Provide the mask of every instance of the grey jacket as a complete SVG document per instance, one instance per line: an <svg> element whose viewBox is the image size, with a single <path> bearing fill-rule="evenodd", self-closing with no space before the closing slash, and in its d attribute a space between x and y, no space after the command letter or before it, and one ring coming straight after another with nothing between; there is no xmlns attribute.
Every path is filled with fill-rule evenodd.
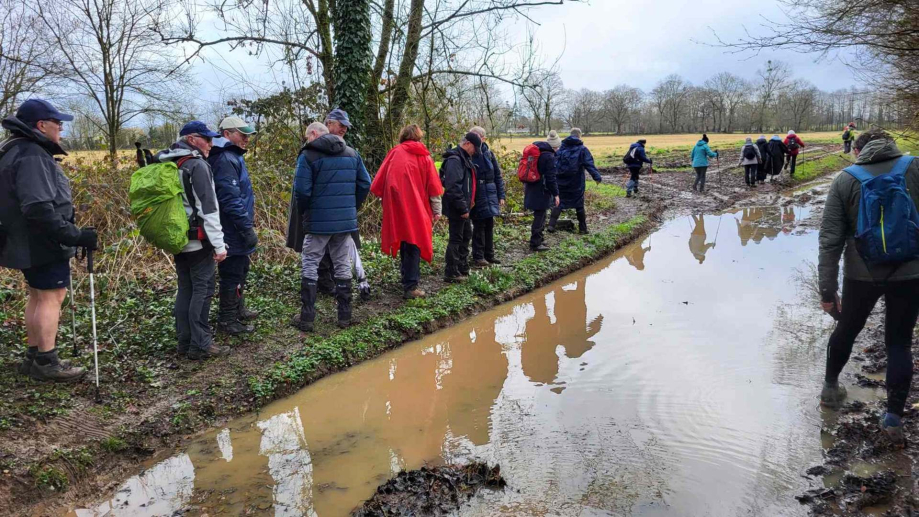
<svg viewBox="0 0 919 517"><path fill-rule="evenodd" d="M0 221L7 236L6 244L0 252L0 266L21 270L60 261L65 261L74 256L76 243L82 231L74 224L74 212L70 182L53 155L67 155L61 147L16 117L9 117L3 120L2 125L17 141L4 155L0 163Z"/></svg>
<svg viewBox="0 0 919 517"><path fill-rule="evenodd" d="M186 175L191 178L192 193L193 201L197 206L198 222L204 229L207 238L217 254L227 250L219 215L219 207L212 173L208 163L197 149L181 140L171 146L168 150L160 151L156 156L157 161L177 161L184 156L192 156L192 159L185 161L179 169L180 179L184 187ZM181 253L197 251L203 249L202 241L190 239L188 244L184 247ZM187 192L183 192L183 199L186 215L190 218L194 212Z"/></svg>
<svg viewBox="0 0 919 517"><path fill-rule="evenodd" d="M757 165L762 162L763 159L759 149L756 144L753 143L751 138L747 138L745 143L741 149L739 165ZM749 159L744 158L744 151L748 146L753 148L757 158Z"/></svg>
<svg viewBox="0 0 919 517"><path fill-rule="evenodd" d="M903 263L899 265L880 264L869 268L857 252L854 240L861 194L861 184L850 174L843 172L835 178L829 190L819 236L819 288L824 301L832 301L838 290L839 262L841 255L845 255L844 277L859 281L901 281L919 278L919 260ZM875 140L865 145L855 162L875 176L889 172L895 164L895 159L903 155L893 141ZM913 161L905 175L907 186L914 203L919 207L919 159Z"/></svg>

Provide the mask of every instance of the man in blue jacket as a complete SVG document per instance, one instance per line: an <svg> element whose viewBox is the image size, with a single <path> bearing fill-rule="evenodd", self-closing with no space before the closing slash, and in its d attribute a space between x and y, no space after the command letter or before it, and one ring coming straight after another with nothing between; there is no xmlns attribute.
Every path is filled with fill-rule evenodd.
<svg viewBox="0 0 919 517"><path fill-rule="evenodd" d="M355 244L350 234L358 229L357 210L369 193L370 178L363 162L355 150L347 146L342 138L330 133L324 124L316 122L307 127L307 144L302 148L298 159L293 189L302 220L291 222L290 227L294 233L301 231L305 233L302 249L301 300L300 331L313 331L319 263L328 249L332 260L335 280L335 293L338 305L338 326L343 329L351 324L351 293L352 273L351 250ZM297 228L299 222L303 230Z"/></svg>
<svg viewBox="0 0 919 517"><path fill-rule="evenodd" d="M246 309L244 301L244 290L250 266L250 255L255 252L258 240L254 227L254 197L252 185L244 157L251 137L256 131L240 118L231 116L223 119L218 127L221 137L214 140L208 160L213 172L216 193L220 209L220 219L228 252L227 258L217 265L220 277L219 294L219 308L217 330L232 335L252 332L253 327L244 323L257 317L257 313Z"/></svg>
<svg viewBox="0 0 919 517"><path fill-rule="evenodd" d="M569 209L575 209L579 225L579 234L588 234L584 204L584 197L586 188L585 171L590 174L592 178L597 184L601 184L602 178L599 171L596 167L592 155L581 139L581 129L572 127L569 137L563 140L559 149L556 153L557 182L559 193L560 202L559 206L552 208L548 229L549 233L553 233L562 210Z"/></svg>
<svg viewBox="0 0 919 517"><path fill-rule="evenodd" d="M627 184L627 190L626 197L631 197L632 192L639 194L639 181L640 173L643 163L647 163L653 166L653 161L647 157L645 150L646 139L641 139L631 145L628 152L623 160L627 166L630 174L630 178Z"/></svg>

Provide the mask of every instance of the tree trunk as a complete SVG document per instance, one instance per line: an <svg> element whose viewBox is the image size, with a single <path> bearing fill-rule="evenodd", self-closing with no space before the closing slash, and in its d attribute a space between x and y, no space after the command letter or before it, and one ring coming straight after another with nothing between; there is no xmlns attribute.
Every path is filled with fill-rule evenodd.
<svg viewBox="0 0 919 517"><path fill-rule="evenodd" d="M391 131L401 123L404 110L409 98L409 90L411 86L415 65L419 50L422 26L422 17L424 6L424 0L411 0L410 12L406 42L387 118L387 127L383 129Z"/></svg>

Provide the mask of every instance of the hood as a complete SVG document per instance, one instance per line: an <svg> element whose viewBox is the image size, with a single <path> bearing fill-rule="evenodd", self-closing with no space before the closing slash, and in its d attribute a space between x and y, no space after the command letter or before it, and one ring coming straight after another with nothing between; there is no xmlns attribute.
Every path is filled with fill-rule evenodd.
<svg viewBox="0 0 919 517"><path fill-rule="evenodd" d="M696 144L696 147L703 147L709 144L703 140L699 140Z"/></svg>
<svg viewBox="0 0 919 517"><path fill-rule="evenodd" d="M400 146L409 153L414 155L421 156L430 156L430 152L422 142L416 141L406 141L400 144Z"/></svg>
<svg viewBox="0 0 919 517"><path fill-rule="evenodd" d="M787 136L791 137L796 135L795 131L791 130L789 130Z"/></svg>
<svg viewBox="0 0 919 517"><path fill-rule="evenodd" d="M175 161L182 157L189 156L201 157L203 160L203 154L196 148L185 142L185 141L180 140L171 145L169 149L158 152L155 156L156 162Z"/></svg>
<svg viewBox="0 0 919 517"><path fill-rule="evenodd" d="M234 144L224 137L213 138L213 146L210 152L210 156L215 156L227 151L231 151L239 155L243 155L248 151Z"/></svg>
<svg viewBox="0 0 919 517"><path fill-rule="evenodd" d="M758 138L756 142L759 143L766 143L767 141L765 137L763 136L762 136Z"/></svg>
<svg viewBox="0 0 919 517"><path fill-rule="evenodd" d="M778 141L782 141L781 137L777 136L779 135L775 135L769 140Z"/></svg>
<svg viewBox="0 0 919 517"><path fill-rule="evenodd" d="M573 136L567 136L562 142L561 147L572 147L581 146L584 144L580 138Z"/></svg>
<svg viewBox="0 0 919 517"><path fill-rule="evenodd" d="M303 148L313 150L324 154L333 155L342 153L346 147L344 140L338 136L330 133L321 136L306 144Z"/></svg>
<svg viewBox="0 0 919 517"><path fill-rule="evenodd" d="M878 139L868 142L860 152L855 164L867 164L885 161L897 158L903 155L893 140Z"/></svg>
<svg viewBox="0 0 919 517"><path fill-rule="evenodd" d="M539 148L541 152L550 152L555 153L556 150L549 143L545 141L537 141L533 143Z"/></svg>
<svg viewBox="0 0 919 517"><path fill-rule="evenodd" d="M448 158L452 156L458 156L464 161L468 161L470 157L462 147L457 146L444 152L442 156L444 161Z"/></svg>
<svg viewBox="0 0 919 517"><path fill-rule="evenodd" d="M0 125L11 133L17 136L26 138L35 142L45 149L48 152L53 155L67 155L66 151L58 144L52 141L39 131L31 127L21 120L14 116L11 116L4 119Z"/></svg>

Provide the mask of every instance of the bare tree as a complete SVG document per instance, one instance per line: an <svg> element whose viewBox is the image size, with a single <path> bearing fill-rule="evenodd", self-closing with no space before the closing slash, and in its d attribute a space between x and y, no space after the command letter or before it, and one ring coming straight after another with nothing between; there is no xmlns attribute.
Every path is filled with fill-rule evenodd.
<svg viewBox="0 0 919 517"><path fill-rule="evenodd" d="M40 93L52 85L60 70L59 66L36 17L21 0L0 0L0 116L11 112L19 102L22 95Z"/></svg>
<svg viewBox="0 0 919 517"><path fill-rule="evenodd" d="M767 61L766 67L757 71L758 81L755 87L756 105L756 115L758 122L757 130L762 132L766 126L766 119L771 109L775 108L774 104L780 94L782 94L788 86L791 75L790 71L787 65L777 61L775 62L771 61Z"/></svg>
<svg viewBox="0 0 919 517"><path fill-rule="evenodd" d="M652 92L652 97L661 119L660 124L660 129L663 133L663 122L666 120L671 131L679 131L681 118L686 108L687 101L690 91L690 84L683 80L679 75L671 74L659 82Z"/></svg>
<svg viewBox="0 0 919 517"><path fill-rule="evenodd" d="M602 110L605 117L611 124L611 130L614 130L617 134L622 132L623 125L627 123L632 113L639 108L642 97L642 93L639 89L625 85L619 85L603 94L602 106Z"/></svg>
<svg viewBox="0 0 919 517"><path fill-rule="evenodd" d="M791 127L796 129L802 127L812 112L817 98L818 92L817 88L807 81L800 79L791 83L787 90L781 97L781 104L788 112Z"/></svg>
<svg viewBox="0 0 919 517"><path fill-rule="evenodd" d="M714 108L720 118L720 124L716 122L717 129L721 131L730 132L734 130L734 123L738 108L748 97L750 90L749 82L728 72L721 72L705 82L705 87L714 92Z"/></svg>

